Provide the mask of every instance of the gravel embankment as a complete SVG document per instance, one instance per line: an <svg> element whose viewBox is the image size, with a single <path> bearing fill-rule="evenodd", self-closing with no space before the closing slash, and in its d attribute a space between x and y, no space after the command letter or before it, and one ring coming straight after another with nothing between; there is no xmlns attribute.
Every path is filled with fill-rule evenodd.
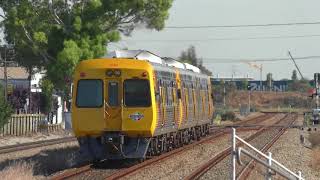
<svg viewBox="0 0 320 180"><path fill-rule="evenodd" d="M230 146L230 135L224 136L207 143L201 144L180 154L178 154L174 157L169 158L159 162L159 163L155 164L133 174L123 179L139 179L137 180L146 179L168 179L172 180L177 179L182 179L186 176L190 174L192 171L203 163L204 163L212 157L213 157L223 150ZM249 132L244 132L240 133L240 136L245 138L245 137L249 136L255 132L251 131Z"/></svg>
<svg viewBox="0 0 320 180"><path fill-rule="evenodd" d="M300 135L307 137L308 132L306 130L302 131L299 129L290 129L283 134L280 138L269 150L272 154L274 159L281 163L292 171L295 172L301 171L304 178L310 180L316 180L320 179L320 172L313 169L310 165L313 157L312 154L312 149L310 149L310 145L307 141L307 138L305 138L305 143L301 143L300 139ZM258 165L256 169L252 173L249 179L260 179L264 178L264 175L266 171L265 167ZM300 115L296 125L301 125L302 123L303 117ZM272 178L275 179L285 179L278 175Z"/></svg>
<svg viewBox="0 0 320 180"><path fill-rule="evenodd" d="M14 165L18 163L25 163L30 164L33 168L33 175L39 178L47 176L51 174L71 167L75 165L77 156L78 148L78 142L70 142L66 143L35 148L27 150L20 151L12 153L0 154L0 171L4 170L4 169Z"/></svg>

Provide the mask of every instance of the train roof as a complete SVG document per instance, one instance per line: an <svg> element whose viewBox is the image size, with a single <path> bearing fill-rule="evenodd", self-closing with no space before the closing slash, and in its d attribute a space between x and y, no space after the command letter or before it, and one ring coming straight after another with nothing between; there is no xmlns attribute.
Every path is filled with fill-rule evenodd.
<svg viewBox="0 0 320 180"><path fill-rule="evenodd" d="M197 67L187 63L183 63L176 60L172 58L168 57L161 57L149 51L143 50L118 50L108 53L107 57L112 58L127 58L139 60L146 60L152 63L160 64L164 66L168 66L187 70L198 73L201 73L201 70Z"/></svg>

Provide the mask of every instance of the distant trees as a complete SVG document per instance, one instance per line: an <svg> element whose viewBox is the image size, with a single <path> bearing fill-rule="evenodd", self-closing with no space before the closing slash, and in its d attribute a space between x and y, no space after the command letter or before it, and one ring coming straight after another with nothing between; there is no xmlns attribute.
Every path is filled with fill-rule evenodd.
<svg viewBox="0 0 320 180"><path fill-rule="evenodd" d="M292 81L297 81L298 79L297 75L297 71L295 70L293 70L291 78Z"/></svg>
<svg viewBox="0 0 320 180"><path fill-rule="evenodd" d="M291 79L293 81L289 82L289 90L292 91L306 92L310 89L312 88L312 87L309 82L309 80L305 79L301 79L299 80L297 75L297 71L293 69Z"/></svg>
<svg viewBox="0 0 320 180"><path fill-rule="evenodd" d="M181 52L181 54L179 58L179 60L183 62L188 63L197 67L205 74L209 75L210 77L212 74L212 72L208 70L204 65L203 67L203 60L197 57L195 48L194 46L190 46L187 50Z"/></svg>
<svg viewBox="0 0 320 180"><path fill-rule="evenodd" d="M237 87L235 83L236 82L231 81L227 81L221 80L218 85L213 85L212 91L214 95L214 103L218 104L222 104L223 102L224 97L226 97L227 100L229 96L230 97L237 91Z"/></svg>
<svg viewBox="0 0 320 180"><path fill-rule="evenodd" d="M247 90L249 83L247 79L245 79L241 81L241 90Z"/></svg>
<svg viewBox="0 0 320 180"><path fill-rule="evenodd" d="M289 90L292 91L307 92L308 92L308 90L312 88L312 87L309 82L310 81L306 79L302 79L300 80L296 80L289 83Z"/></svg>

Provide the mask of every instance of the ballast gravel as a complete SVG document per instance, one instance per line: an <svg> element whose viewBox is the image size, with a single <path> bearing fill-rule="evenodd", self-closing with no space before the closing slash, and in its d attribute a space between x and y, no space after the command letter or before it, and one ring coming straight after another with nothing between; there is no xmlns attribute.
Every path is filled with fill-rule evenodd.
<svg viewBox="0 0 320 180"><path fill-rule="evenodd" d="M283 134L280 138L269 150L272 154L273 158L279 162L292 171L296 173L299 171L301 171L303 178L307 180L316 180L320 179L320 172L315 170L310 166L312 159L312 150L309 143L307 142L307 138L303 138L306 140L302 143L300 135L307 136L308 133L305 128L304 130L293 128L295 129L290 129ZM249 177L249 179L261 179L265 178L266 168L258 165ZM300 114L299 121L295 124L301 125L301 123L303 118ZM272 179L285 179L277 175L272 177Z"/></svg>
<svg viewBox="0 0 320 180"><path fill-rule="evenodd" d="M166 179L171 180L178 179L182 179L188 175L203 163L216 155L223 150L230 146L230 138L229 134L224 136L220 137L213 140L196 146L182 153L178 154L174 157L169 158L161 161L151 166L149 166L141 170L129 175L130 176L123 179L128 179L132 180L137 179L137 180L146 179ZM254 133L254 131L249 131L247 132L241 132L240 135L242 138L246 138Z"/></svg>

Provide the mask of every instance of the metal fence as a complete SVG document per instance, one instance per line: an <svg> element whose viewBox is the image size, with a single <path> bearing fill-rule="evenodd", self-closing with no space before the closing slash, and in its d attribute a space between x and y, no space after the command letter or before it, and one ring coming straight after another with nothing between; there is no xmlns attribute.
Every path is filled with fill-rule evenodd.
<svg viewBox="0 0 320 180"><path fill-rule="evenodd" d="M232 148L231 157L232 155L231 162L232 160L231 167L231 178L232 180L236 180L236 159L241 166L242 164L241 159L241 155L243 154L261 164L266 167L267 171L267 175L266 178L267 180L271 180L272 175L273 175L271 171L273 171L285 178L287 179L294 180L304 180L300 171L297 173L295 173L274 159L272 157L272 153L269 152L268 155L265 154L244 140L237 135L236 136L236 131L233 127L232 130ZM236 148L236 141L239 141L244 144L245 147L250 148L251 152L250 152L245 149L240 147ZM257 153L257 155L252 154L252 152Z"/></svg>
<svg viewBox="0 0 320 180"><path fill-rule="evenodd" d="M44 129L41 127L46 125L42 123L45 122L45 115L39 114L18 114L16 115L12 115L11 118L8 123L4 125L4 127L0 129L0 135L3 136L11 135L16 136L20 136L27 135L39 132Z"/></svg>

